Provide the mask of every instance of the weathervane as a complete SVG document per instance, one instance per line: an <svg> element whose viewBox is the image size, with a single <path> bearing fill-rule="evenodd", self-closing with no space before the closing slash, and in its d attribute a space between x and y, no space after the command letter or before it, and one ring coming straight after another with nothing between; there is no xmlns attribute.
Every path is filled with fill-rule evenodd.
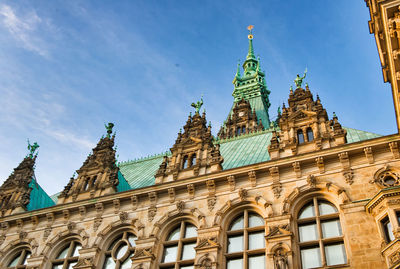
<svg viewBox="0 0 400 269"><path fill-rule="evenodd" d="M248 39L253 39L252 29L254 29L254 26L253 25L249 25L247 28L249 31Z"/></svg>

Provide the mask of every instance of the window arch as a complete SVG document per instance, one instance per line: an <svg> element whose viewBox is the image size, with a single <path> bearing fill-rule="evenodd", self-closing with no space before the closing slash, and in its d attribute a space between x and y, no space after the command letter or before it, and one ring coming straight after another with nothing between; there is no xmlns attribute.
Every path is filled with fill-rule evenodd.
<svg viewBox="0 0 400 269"><path fill-rule="evenodd" d="M336 207L329 202L315 197L301 208L297 217L298 244L300 249L301 264L303 269L309 268L320 267L324 268L328 266L338 265L347 263L346 253L345 250L341 225L338 211Z"/></svg>
<svg viewBox="0 0 400 269"><path fill-rule="evenodd" d="M307 139L308 142L312 142L314 139L314 137L313 132L311 127L308 127L306 131Z"/></svg>
<svg viewBox="0 0 400 269"><path fill-rule="evenodd" d="M298 144L301 144L305 142L304 137L303 131L300 129L297 131L297 134Z"/></svg>
<svg viewBox="0 0 400 269"><path fill-rule="evenodd" d="M163 252L162 259L160 264L160 268L189 269L194 269L194 260L196 252L194 248L196 246L197 238L197 228L192 224L186 221L182 221L177 225L173 228L166 238L163 243Z"/></svg>
<svg viewBox="0 0 400 269"><path fill-rule="evenodd" d="M248 210L244 210L231 221L226 232L226 247L225 251L226 265L226 269L250 269L265 268L265 223L263 218L254 212Z"/></svg>
<svg viewBox="0 0 400 269"><path fill-rule="evenodd" d="M124 269L131 268L131 258L134 253L136 244L135 241L137 237L131 233L126 231L117 236L109 245L105 253L105 258L104 263L102 269Z"/></svg>
<svg viewBox="0 0 400 269"><path fill-rule="evenodd" d="M76 265L78 261L79 255L79 251L82 247L80 243L76 241L71 241L65 245L64 246L58 253L55 258L53 258L51 262L52 264L52 269L72 269L74 265Z"/></svg>
<svg viewBox="0 0 400 269"><path fill-rule="evenodd" d="M31 255L30 249L24 248L22 249L21 249L16 253L14 255L12 259L8 263L6 268L9 269L22 269L26 268L27 264L27 259L29 259Z"/></svg>

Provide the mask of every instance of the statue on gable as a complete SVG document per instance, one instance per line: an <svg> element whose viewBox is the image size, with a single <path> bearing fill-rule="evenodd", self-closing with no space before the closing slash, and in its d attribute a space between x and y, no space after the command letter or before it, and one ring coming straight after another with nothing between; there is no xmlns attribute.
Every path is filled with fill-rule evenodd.
<svg viewBox="0 0 400 269"><path fill-rule="evenodd" d="M304 78L305 79L307 71L307 67L304 72L304 73L303 77L300 77L298 73L297 76L294 81L294 84L295 82L297 88L301 88L301 86L303 82Z"/></svg>
<svg viewBox="0 0 400 269"><path fill-rule="evenodd" d="M112 123L108 123L108 125L105 125L105 127L107 131L107 137L110 138L112 133L112 128L113 130L114 124Z"/></svg>
<svg viewBox="0 0 400 269"><path fill-rule="evenodd" d="M287 255L285 254L283 249L279 248L274 254L274 263L275 269L287 269L289 268L288 265Z"/></svg>
<svg viewBox="0 0 400 269"><path fill-rule="evenodd" d="M35 152L39 147L38 143L36 142L33 143L33 145L31 145L29 139L28 140L28 147L27 147L29 151L29 152L28 156L31 158L33 158L35 154Z"/></svg>
<svg viewBox="0 0 400 269"><path fill-rule="evenodd" d="M192 103L191 105L194 109L195 107L196 114L198 114L200 110L202 105L203 105L203 94L201 97L201 100L196 102L197 103Z"/></svg>

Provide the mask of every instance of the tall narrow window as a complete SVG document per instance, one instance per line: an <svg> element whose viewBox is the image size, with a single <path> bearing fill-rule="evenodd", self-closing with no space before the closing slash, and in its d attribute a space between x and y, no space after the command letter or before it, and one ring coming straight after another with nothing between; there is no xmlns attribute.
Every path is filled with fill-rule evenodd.
<svg viewBox="0 0 400 269"><path fill-rule="evenodd" d="M136 247L135 241L137 238L131 233L127 232L123 232L110 244L105 253L105 259L103 269L120 269L131 268L132 263L130 258L132 257L135 250L135 245Z"/></svg>
<svg viewBox="0 0 400 269"><path fill-rule="evenodd" d="M307 130L307 141L310 142L314 140L314 136L313 133L312 128L308 127Z"/></svg>
<svg viewBox="0 0 400 269"><path fill-rule="evenodd" d="M388 244L389 243L395 239L392 229L392 225L387 215L385 218L381 220L382 227L384 234L385 240Z"/></svg>
<svg viewBox="0 0 400 269"><path fill-rule="evenodd" d="M93 188L94 188L97 178L97 176L93 176L91 182L90 187Z"/></svg>
<svg viewBox="0 0 400 269"><path fill-rule="evenodd" d="M75 264L76 266L79 256L79 250L82 248L80 243L79 243L75 241L71 241L64 247L52 261L52 269L72 269Z"/></svg>
<svg viewBox="0 0 400 269"><path fill-rule="evenodd" d="M245 134L246 132L246 126L242 126L242 134Z"/></svg>
<svg viewBox="0 0 400 269"><path fill-rule="evenodd" d="M26 268L27 263L27 259L31 256L31 252L27 249L23 249L21 250L20 250L8 264L7 269L22 269Z"/></svg>
<svg viewBox="0 0 400 269"><path fill-rule="evenodd" d="M297 134L298 144L301 144L305 142L304 139L304 135L302 130L301 129L297 131Z"/></svg>
<svg viewBox="0 0 400 269"><path fill-rule="evenodd" d="M173 269L194 269L194 260L196 252L194 248L196 246L197 236L197 230L195 226L187 222L183 221L178 225L169 234L163 244L163 253L160 268Z"/></svg>
<svg viewBox="0 0 400 269"><path fill-rule="evenodd" d="M231 222L227 234L226 255L225 253L226 261L226 269L252 269L265 268L265 241L264 237L265 233L265 223L263 218L257 214L247 210L245 210Z"/></svg>
<svg viewBox="0 0 400 269"><path fill-rule="evenodd" d="M183 159L182 165L182 169L184 169L188 168L188 157L186 154Z"/></svg>
<svg viewBox="0 0 400 269"><path fill-rule="evenodd" d="M241 126L237 127L236 135L240 135L241 131L241 127L239 127Z"/></svg>
<svg viewBox="0 0 400 269"><path fill-rule="evenodd" d="M338 212L335 206L326 201L315 198L301 209L297 219L300 251L301 263L303 269L309 268L320 267L324 265L331 266L335 265L346 264L347 260L344 245L341 226Z"/></svg>
<svg viewBox="0 0 400 269"><path fill-rule="evenodd" d="M83 191L86 191L87 190L89 186L89 182L90 178L88 176L86 179L85 177L84 183L82 189L83 187Z"/></svg>
<svg viewBox="0 0 400 269"><path fill-rule="evenodd" d="M196 164L196 154L193 154L191 158L190 165L191 166L192 166Z"/></svg>

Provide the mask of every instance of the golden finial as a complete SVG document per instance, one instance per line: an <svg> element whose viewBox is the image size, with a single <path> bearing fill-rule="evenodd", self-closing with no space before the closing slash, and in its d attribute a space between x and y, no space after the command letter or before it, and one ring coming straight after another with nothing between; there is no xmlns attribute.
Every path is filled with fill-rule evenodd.
<svg viewBox="0 0 400 269"><path fill-rule="evenodd" d="M250 32L248 36L248 39L253 39L252 29L255 27L253 25L249 25L247 28L249 31Z"/></svg>

